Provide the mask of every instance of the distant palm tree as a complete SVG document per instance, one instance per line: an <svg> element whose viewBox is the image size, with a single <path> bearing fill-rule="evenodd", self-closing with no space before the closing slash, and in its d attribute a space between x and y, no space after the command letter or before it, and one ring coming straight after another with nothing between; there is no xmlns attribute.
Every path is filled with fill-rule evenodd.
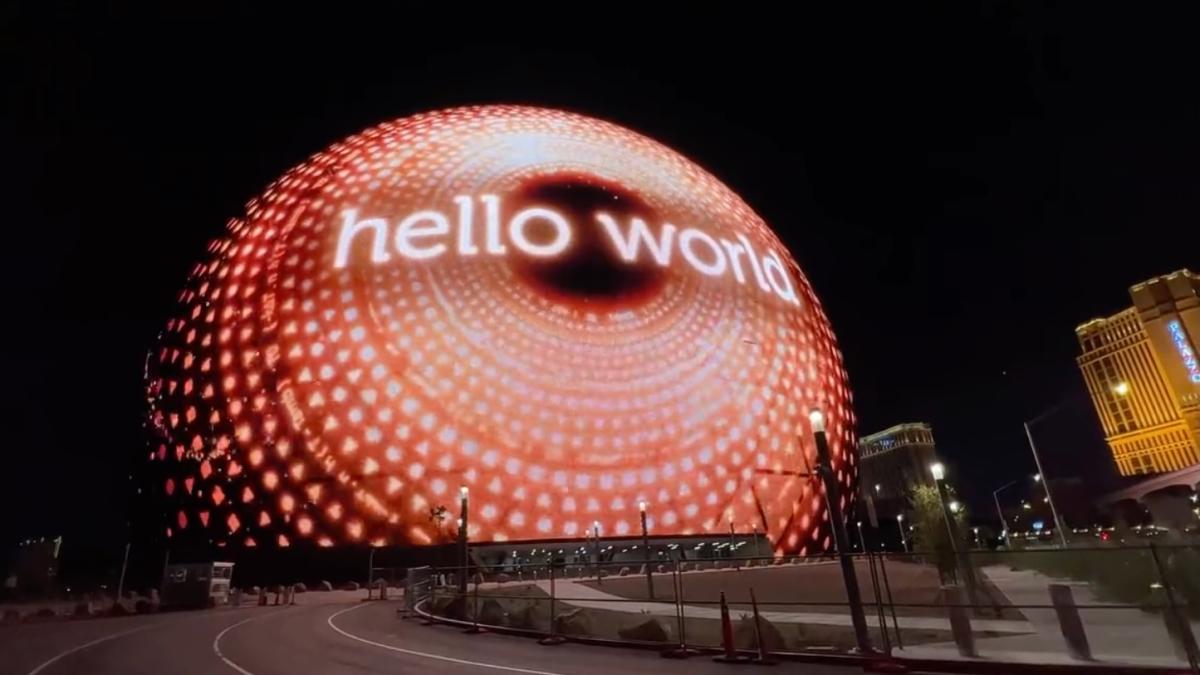
<svg viewBox="0 0 1200 675"><path fill-rule="evenodd" d="M429 521L433 524L436 534L435 541L442 542L448 539L447 535L443 527L444 522L448 517L448 510L446 506L442 505L431 506L429 510Z"/></svg>

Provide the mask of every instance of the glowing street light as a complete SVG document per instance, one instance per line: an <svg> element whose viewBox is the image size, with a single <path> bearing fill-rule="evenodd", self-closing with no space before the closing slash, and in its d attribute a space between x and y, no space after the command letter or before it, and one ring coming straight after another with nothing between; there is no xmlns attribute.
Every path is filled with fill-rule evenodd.
<svg viewBox="0 0 1200 675"><path fill-rule="evenodd" d="M945 477L945 466L940 462L934 462L929 466L933 478L937 481L942 481Z"/></svg>

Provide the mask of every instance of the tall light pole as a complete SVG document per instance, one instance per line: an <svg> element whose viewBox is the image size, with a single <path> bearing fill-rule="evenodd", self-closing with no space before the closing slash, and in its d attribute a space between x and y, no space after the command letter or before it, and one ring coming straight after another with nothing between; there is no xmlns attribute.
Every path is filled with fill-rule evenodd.
<svg viewBox="0 0 1200 675"><path fill-rule="evenodd" d="M467 578L469 566L468 519L468 496L469 488L464 485L460 487L460 502L459 535L460 558L462 569L459 586L461 592L465 593L467 589Z"/></svg>
<svg viewBox="0 0 1200 675"><path fill-rule="evenodd" d="M648 539L647 514L647 503L643 500L639 502L640 520L642 532L643 546L645 550L645 570L649 599L654 600L654 588L651 567L651 557L650 547Z"/></svg>
<svg viewBox="0 0 1200 675"><path fill-rule="evenodd" d="M856 524L861 548L864 553L868 552L866 544L862 526L863 524L861 520L855 522Z"/></svg>
<svg viewBox="0 0 1200 675"><path fill-rule="evenodd" d="M595 568L597 584L601 584L600 555L601 555L600 546L600 526L599 521L594 521L592 530L594 535L595 545L594 551L595 555Z"/></svg>
<svg viewBox="0 0 1200 675"><path fill-rule="evenodd" d="M729 542L730 550L730 558L734 558L735 546L735 528L732 513L729 513L729 517L728 519L729 523L730 543Z"/></svg>
<svg viewBox="0 0 1200 675"><path fill-rule="evenodd" d="M957 538L957 530L951 514L951 501L944 481L945 477L945 466L940 462L935 462L929 467L937 488L942 511L952 550L956 554L958 553Z"/></svg>
<svg viewBox="0 0 1200 675"><path fill-rule="evenodd" d="M839 561L847 594L847 598L858 649L864 654L873 652L870 644L868 630L855 568L849 553L849 545L845 519L842 511L840 488L832 464L831 454L826 437L824 416L820 410L812 410L809 415L817 453L818 472L825 488L825 496L830 523L836 544Z"/></svg>
<svg viewBox="0 0 1200 675"><path fill-rule="evenodd" d="M1011 550L1012 546L1005 518L998 498L998 494L1005 489L1016 484L1018 481L1014 480L993 491L993 495L996 508L1001 527L1001 534L1005 542L1006 549Z"/></svg>
<svg viewBox="0 0 1200 675"><path fill-rule="evenodd" d="M1065 531L1050 490L1049 483L1040 461L1040 457L1031 431L1031 425L1057 411L1060 407L1055 407L1036 418L1024 423L1024 428L1035 462L1040 479L1044 485L1053 520L1060 539L1061 544L1064 549L1068 547Z"/></svg>
<svg viewBox="0 0 1200 675"><path fill-rule="evenodd" d="M904 530L904 515L902 514L897 514L896 518L898 525L902 547L907 554L910 550Z"/></svg>

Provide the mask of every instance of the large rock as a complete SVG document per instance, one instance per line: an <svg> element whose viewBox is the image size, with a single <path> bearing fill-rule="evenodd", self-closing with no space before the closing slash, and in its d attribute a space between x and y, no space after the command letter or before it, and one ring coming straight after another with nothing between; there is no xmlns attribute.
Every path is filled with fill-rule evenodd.
<svg viewBox="0 0 1200 675"><path fill-rule="evenodd" d="M509 574L505 573L498 573L495 578L496 582L502 584L507 583L512 580Z"/></svg>
<svg viewBox="0 0 1200 675"><path fill-rule="evenodd" d="M576 609L567 612L558 614L555 618L556 630L557 633L566 635L587 636L592 635L589 618L584 614L582 609Z"/></svg>
<svg viewBox="0 0 1200 675"><path fill-rule="evenodd" d="M483 600L480 604L478 621L483 624L494 626L503 626L506 622L506 616L502 607L498 601L490 599Z"/></svg>
<svg viewBox="0 0 1200 675"><path fill-rule="evenodd" d="M329 592L333 590L333 585L328 581L323 580L317 585L316 590L318 591Z"/></svg>
<svg viewBox="0 0 1200 675"><path fill-rule="evenodd" d="M296 593L304 593L308 591L307 586L303 583L297 583L293 585L293 591Z"/></svg>
<svg viewBox="0 0 1200 675"><path fill-rule="evenodd" d="M618 575L622 577L627 576L628 576L630 572L630 568L627 566L623 566L625 567L620 568Z"/></svg>
<svg viewBox="0 0 1200 675"><path fill-rule="evenodd" d="M630 627L618 630L618 634L622 639L634 641L662 643L670 641L670 637L668 632L661 622L654 618L650 618L642 622Z"/></svg>
<svg viewBox="0 0 1200 675"><path fill-rule="evenodd" d="M74 607L73 616L78 617L91 617L96 613L92 601L78 602Z"/></svg>
<svg viewBox="0 0 1200 675"><path fill-rule="evenodd" d="M465 620L469 619L467 611L467 597L462 595L456 594L452 596L438 596L433 606L433 615L460 620Z"/></svg>
<svg viewBox="0 0 1200 675"><path fill-rule="evenodd" d="M533 604L524 604L514 609L508 616L508 625L515 628L527 629L532 630L537 629L537 623L536 606Z"/></svg>
<svg viewBox="0 0 1200 675"><path fill-rule="evenodd" d="M755 636L755 623L752 615L743 615L734 627L734 643L740 649L757 649L758 645ZM763 645L768 652L782 650L784 646L784 639L779 629L766 619L760 617L759 624Z"/></svg>
<svg viewBox="0 0 1200 675"><path fill-rule="evenodd" d="M358 582L354 581L349 581L343 586L343 590L348 591L356 591L360 590L360 586Z"/></svg>

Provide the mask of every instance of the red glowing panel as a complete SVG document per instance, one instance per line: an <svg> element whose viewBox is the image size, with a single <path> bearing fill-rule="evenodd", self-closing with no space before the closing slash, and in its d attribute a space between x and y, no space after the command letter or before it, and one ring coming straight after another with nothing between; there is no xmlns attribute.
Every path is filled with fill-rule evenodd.
<svg viewBox="0 0 1200 675"><path fill-rule="evenodd" d="M653 534L747 531L756 526L781 551L819 551L830 545L820 490L804 473L816 462L807 413L816 407L824 411L839 480L851 491L855 483L854 420L845 371L828 321L807 280L771 230L739 197L700 167L656 142L606 122L558 111L497 105L441 111L386 123L340 142L282 176L233 221L180 295L181 308L148 359L147 389L156 441L179 448L173 466L189 491L171 496L186 511L241 512L239 540L332 544L345 542L428 543L452 538L461 485L470 488L470 536L475 542L583 536L598 522L603 535L635 534L643 500ZM204 536L224 541L234 529L225 515ZM215 497L202 503L189 495L193 479ZM450 510L441 522L429 516L438 505ZM243 504L216 496L242 494Z"/></svg>

